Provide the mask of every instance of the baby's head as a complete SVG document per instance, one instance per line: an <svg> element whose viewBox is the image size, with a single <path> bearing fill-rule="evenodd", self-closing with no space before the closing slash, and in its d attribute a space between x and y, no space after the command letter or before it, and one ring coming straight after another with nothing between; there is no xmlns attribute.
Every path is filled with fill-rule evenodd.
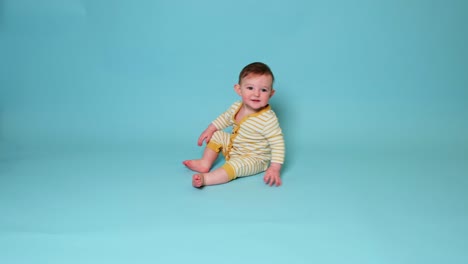
<svg viewBox="0 0 468 264"><path fill-rule="evenodd" d="M243 79L249 75L251 74L254 75L267 75L271 76L271 87L273 86L274 80L274 76L269 66L264 63L260 62L254 62L250 64L249 64L243 68L239 75L238 84L241 84Z"/></svg>
<svg viewBox="0 0 468 264"><path fill-rule="evenodd" d="M237 94L241 97L245 107L253 112L257 112L269 105L269 100L275 92L273 88L274 76L270 68L266 64L259 62L254 62L244 67L240 73L238 84L234 85L234 88Z"/></svg>

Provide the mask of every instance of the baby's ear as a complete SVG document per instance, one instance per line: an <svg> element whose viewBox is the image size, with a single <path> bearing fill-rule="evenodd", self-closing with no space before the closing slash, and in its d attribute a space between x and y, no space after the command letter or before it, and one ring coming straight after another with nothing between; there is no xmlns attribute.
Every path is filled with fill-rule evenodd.
<svg viewBox="0 0 468 264"><path fill-rule="evenodd" d="M241 88L239 84L235 84L234 87L235 92L239 95L241 95Z"/></svg>
<svg viewBox="0 0 468 264"><path fill-rule="evenodd" d="M275 94L275 90L273 89L272 89L270 94L270 98Z"/></svg>

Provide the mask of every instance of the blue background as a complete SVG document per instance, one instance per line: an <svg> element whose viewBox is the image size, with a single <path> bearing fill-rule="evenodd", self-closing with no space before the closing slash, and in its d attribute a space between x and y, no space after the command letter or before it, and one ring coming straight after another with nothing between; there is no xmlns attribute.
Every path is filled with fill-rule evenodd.
<svg viewBox="0 0 468 264"><path fill-rule="evenodd" d="M208 263L461 263L467 263L468 211L468 101L468 2L460 0L354 1L259 0L255 1L45 0L2 0L0 5L0 223L0 263L141 263L198 261ZM181 160L200 157L202 149L195 145L199 135L213 119L238 98L232 89L243 66L254 61L262 61L270 65L276 76L276 93L271 102L280 119L286 137L287 155L283 173L284 187L266 188L259 175L199 191L191 187L191 173L181 165Z"/></svg>

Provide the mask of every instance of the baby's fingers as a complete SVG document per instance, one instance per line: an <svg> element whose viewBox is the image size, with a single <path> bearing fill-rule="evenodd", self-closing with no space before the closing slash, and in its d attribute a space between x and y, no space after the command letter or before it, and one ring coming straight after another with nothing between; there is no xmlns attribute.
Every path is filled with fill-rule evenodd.
<svg viewBox="0 0 468 264"><path fill-rule="evenodd" d="M206 136L201 136L198 141L198 146L202 146L204 139L205 141Z"/></svg>
<svg viewBox="0 0 468 264"><path fill-rule="evenodd" d="M272 186L274 185L279 186L281 185L281 179L279 177L275 177L271 175L267 174L266 174L264 178L264 181L267 185Z"/></svg>
<svg viewBox="0 0 468 264"><path fill-rule="evenodd" d="M281 179L282 178L278 177L276 179L276 186L280 186L282 184Z"/></svg>
<svg viewBox="0 0 468 264"><path fill-rule="evenodd" d="M271 183L272 177L268 174L267 173L264 177L264 181L268 186L268 183L271 187Z"/></svg>
<svg viewBox="0 0 468 264"><path fill-rule="evenodd" d="M268 185L273 186L274 185L276 181L275 177L270 177L270 184Z"/></svg>

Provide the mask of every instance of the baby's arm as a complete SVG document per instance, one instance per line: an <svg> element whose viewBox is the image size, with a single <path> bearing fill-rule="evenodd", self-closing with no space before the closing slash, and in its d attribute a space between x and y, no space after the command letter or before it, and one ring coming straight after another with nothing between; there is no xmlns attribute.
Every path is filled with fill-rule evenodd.
<svg viewBox="0 0 468 264"><path fill-rule="evenodd" d="M211 124L203 131L198 140L198 144L200 147L203 143L204 140L207 144L209 142L212 136L218 129L212 124Z"/></svg>
<svg viewBox="0 0 468 264"><path fill-rule="evenodd" d="M269 125L265 131L264 129L264 137L266 138L271 149L271 158L270 167L266 170L264 178L265 183L271 186L275 185L280 187L281 183L280 173L283 162L284 164L285 148L283 134L278 122L276 116L273 116L274 120L270 126Z"/></svg>
<svg viewBox="0 0 468 264"><path fill-rule="evenodd" d="M279 186L281 185L280 171L281 171L282 164L273 162L269 165L271 166L266 170L264 178L264 182L269 185L272 186L274 185Z"/></svg>
<svg viewBox="0 0 468 264"><path fill-rule="evenodd" d="M208 143L212 136L216 131L224 129L231 125L232 116L239 104L240 103L236 102L227 110L219 116L203 131L198 140L198 144L200 147L203 143L204 140L207 144Z"/></svg>

